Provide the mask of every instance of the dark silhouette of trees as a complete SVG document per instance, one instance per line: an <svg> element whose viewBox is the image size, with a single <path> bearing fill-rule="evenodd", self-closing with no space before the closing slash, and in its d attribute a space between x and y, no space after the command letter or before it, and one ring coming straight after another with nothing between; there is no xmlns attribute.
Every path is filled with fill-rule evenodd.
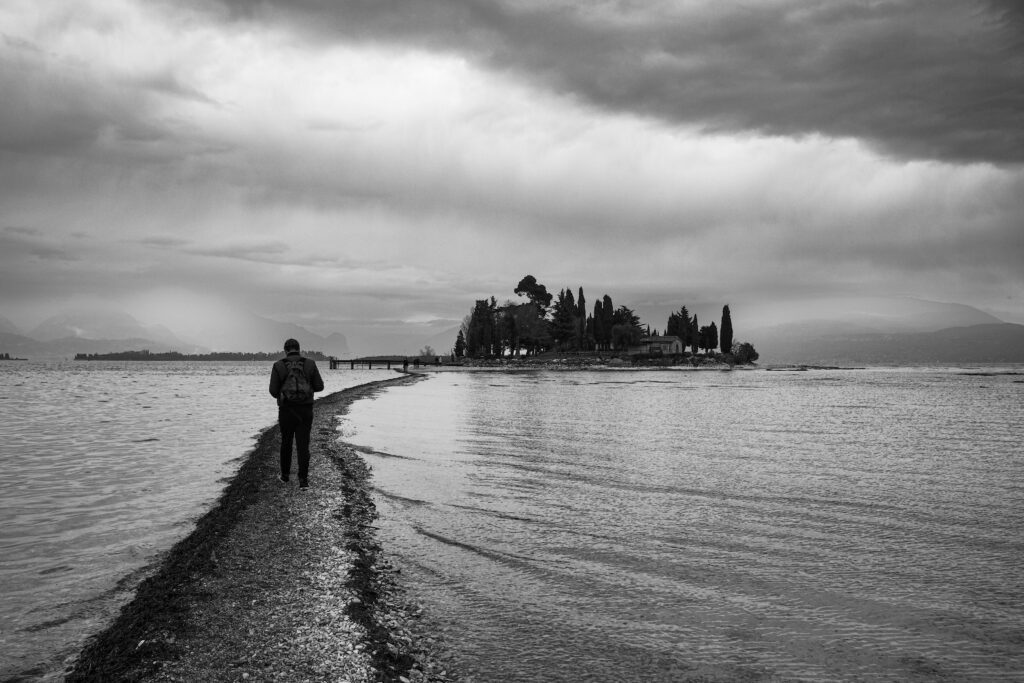
<svg viewBox="0 0 1024 683"><path fill-rule="evenodd" d="M461 358L465 354L466 348L466 342L465 337L462 330L460 328L454 347L454 352L455 356Z"/></svg>
<svg viewBox="0 0 1024 683"><path fill-rule="evenodd" d="M537 304L530 302L519 304L508 304L503 311L503 319L505 323L502 329L507 331L505 346L515 355L519 355L521 349L525 349L527 354L536 354L550 347L552 342L548 322L543 316Z"/></svg>
<svg viewBox="0 0 1024 683"><path fill-rule="evenodd" d="M611 298L606 293L600 301L595 302L594 314L593 315L594 336L597 349L606 351L611 349L612 345L612 328L614 324L614 310Z"/></svg>
<svg viewBox="0 0 1024 683"><path fill-rule="evenodd" d="M603 300L597 300L594 304L593 312L588 321L590 329L590 333L594 340L594 348L601 351L604 347L603 305Z"/></svg>
<svg viewBox="0 0 1024 683"><path fill-rule="evenodd" d="M759 357L758 352L754 349L753 345L747 342L736 342L732 347L732 354L738 363L743 364L748 364L756 361Z"/></svg>
<svg viewBox="0 0 1024 683"><path fill-rule="evenodd" d="M553 298L544 285L537 282L536 278L531 275L525 275L521 280L513 292L518 295L525 296L540 308L544 314L550 306Z"/></svg>
<svg viewBox="0 0 1024 683"><path fill-rule="evenodd" d="M611 324L611 344L614 349L625 349L632 345L638 344L643 335L643 330L639 318L632 309L621 305L613 314Z"/></svg>
<svg viewBox="0 0 1024 683"><path fill-rule="evenodd" d="M596 302L594 317L588 317L586 310L586 302L583 288L579 287L579 298L573 296L571 289L567 288L560 291L551 309L550 333L555 346L561 350L571 350L580 351L594 348L597 338L599 311L603 313L604 302Z"/></svg>
<svg viewBox="0 0 1024 683"><path fill-rule="evenodd" d="M514 312L516 305L510 301L506 301L503 305L496 310L496 331L503 354L506 348L514 355L517 351L520 343L519 328Z"/></svg>
<svg viewBox="0 0 1024 683"><path fill-rule="evenodd" d="M704 326L699 329L699 346L707 353L718 347L718 332L717 327L713 321L709 326Z"/></svg>
<svg viewBox="0 0 1024 683"><path fill-rule="evenodd" d="M500 354L500 341L497 334L495 317L496 301L492 296L489 301L485 299L476 301L470 320L466 342L467 346L467 355L472 358L483 357L496 353L496 346Z"/></svg>
<svg viewBox="0 0 1024 683"><path fill-rule="evenodd" d="M683 348L690 346L691 336L691 320L686 306L682 306L678 312L674 312L670 314L666 327L665 334L669 336L676 336L681 339Z"/></svg>
<svg viewBox="0 0 1024 683"><path fill-rule="evenodd" d="M730 309L728 305L724 305L722 313L720 336L720 347L723 353L730 353L733 345L733 332Z"/></svg>
<svg viewBox="0 0 1024 683"><path fill-rule="evenodd" d="M538 353L552 346L552 332L547 316L553 298L544 285L537 282L535 276L527 275L520 280L513 293L528 298L528 303L521 304L507 303L503 309L504 321L502 328L504 345L515 355L519 355L521 349L525 348L528 355Z"/></svg>
<svg viewBox="0 0 1024 683"><path fill-rule="evenodd" d="M580 350L590 350L592 345L588 335L588 324L587 313L584 294L582 286L580 286L578 296L576 301L577 305L576 312L576 348Z"/></svg>
<svg viewBox="0 0 1024 683"><path fill-rule="evenodd" d="M593 304L593 314L587 315L587 303L582 286L578 287L578 295L574 296L571 288L561 289L555 298L533 275L525 275L513 291L518 295L527 298L526 302L507 301L499 306L494 298L477 300L471 313L465 318L456 343L456 353L472 357L525 353L534 355L554 349L561 351L622 351L639 344L642 337L652 335L651 325L642 325L635 311L625 306L614 308L611 297L606 294ZM688 347L695 356L702 349L707 355L720 347L725 354L735 348L730 307L725 305L722 311L721 332L715 322L701 327L696 314L691 317L686 306L670 314L664 331L665 335L679 337L684 351ZM756 351L749 345L742 347L748 358L751 353L756 357ZM658 337L658 329L653 329L653 335Z"/></svg>
<svg viewBox="0 0 1024 683"><path fill-rule="evenodd" d="M563 289L559 293L552 309L551 334L557 347L562 350L572 349L577 337L577 306L571 290Z"/></svg>

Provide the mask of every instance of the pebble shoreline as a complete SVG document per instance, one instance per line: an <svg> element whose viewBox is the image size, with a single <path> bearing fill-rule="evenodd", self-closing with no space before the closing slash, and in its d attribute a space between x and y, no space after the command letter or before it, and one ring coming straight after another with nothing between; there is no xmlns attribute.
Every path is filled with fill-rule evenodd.
<svg viewBox="0 0 1024 683"><path fill-rule="evenodd" d="M429 681L440 683L456 680L443 644L430 634L418 606L409 602L373 532L377 514L370 496L370 469L356 453L338 442L334 421L353 401L372 397L382 386L417 381L423 377L408 375L332 393L314 403L310 489L300 490L295 475L288 484L277 481L280 434L277 425L266 429L213 508L198 521L193 532L175 544L108 628L91 638L64 676L66 681L339 681Z"/></svg>

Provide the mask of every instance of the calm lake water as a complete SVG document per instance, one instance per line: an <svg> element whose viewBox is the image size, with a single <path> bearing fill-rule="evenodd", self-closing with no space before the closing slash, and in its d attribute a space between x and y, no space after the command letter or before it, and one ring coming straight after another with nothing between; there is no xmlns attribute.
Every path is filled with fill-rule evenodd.
<svg viewBox="0 0 1024 683"><path fill-rule="evenodd" d="M479 681L779 681L975 681L1024 680L1024 367L972 369L871 369L851 371L682 371L492 374L438 374L414 385L387 388L376 400L358 402L341 422L342 440L358 445L372 463L384 546L402 568L402 579L441 629L463 672Z"/></svg>
<svg viewBox="0 0 1024 683"><path fill-rule="evenodd" d="M34 669L38 676L62 669L64 658L76 654L84 639L104 626L135 588L145 567L192 530L195 521L209 508L252 447L261 430L277 422L276 404L267 391L270 363L3 362L0 369L0 536L0 679ZM383 371L330 371L323 369L327 393L394 375Z"/></svg>

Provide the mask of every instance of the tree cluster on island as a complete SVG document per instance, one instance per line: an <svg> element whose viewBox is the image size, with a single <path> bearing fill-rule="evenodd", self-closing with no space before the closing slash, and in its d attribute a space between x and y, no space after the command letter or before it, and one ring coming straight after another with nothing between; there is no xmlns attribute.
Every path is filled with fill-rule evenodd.
<svg viewBox="0 0 1024 683"><path fill-rule="evenodd" d="M282 357L283 352L214 352L202 354L184 354L175 351L159 352L152 352L144 349L118 352L85 354L79 352L75 357L75 361L276 361ZM325 361L330 359L319 351L303 351L302 355L308 358L319 361Z"/></svg>
<svg viewBox="0 0 1024 683"><path fill-rule="evenodd" d="M607 354L627 352L630 347L636 347L645 338L659 337L658 331L642 325L638 315L624 304L616 308L607 294L595 302L592 312L588 310L582 286L575 297L571 289L562 289L555 298L533 275L525 275L513 291L527 301L507 301L499 306L495 298L476 300L472 311L464 320L453 349L456 357L478 358L512 356L535 356L549 351ZM730 310L727 304L723 309L720 332L716 323L701 327L696 315L690 316L685 305L669 315L664 335L678 337L694 356L702 349L707 356L720 346L729 361L744 364L756 361L759 355L749 342L734 342Z"/></svg>

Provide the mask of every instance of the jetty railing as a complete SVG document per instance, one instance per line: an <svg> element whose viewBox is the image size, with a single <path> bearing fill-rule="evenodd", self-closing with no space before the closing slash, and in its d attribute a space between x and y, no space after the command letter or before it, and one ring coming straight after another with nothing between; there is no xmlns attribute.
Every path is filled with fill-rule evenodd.
<svg viewBox="0 0 1024 683"><path fill-rule="evenodd" d="M391 370L393 364L407 370L410 365L417 369L420 365L439 366L444 364L443 356L427 357L389 356L368 357L349 359L340 359L329 355L329 367L333 370L341 368L345 364L349 365L350 369L355 369L357 365L361 366L366 365L368 369L373 369L374 365Z"/></svg>

